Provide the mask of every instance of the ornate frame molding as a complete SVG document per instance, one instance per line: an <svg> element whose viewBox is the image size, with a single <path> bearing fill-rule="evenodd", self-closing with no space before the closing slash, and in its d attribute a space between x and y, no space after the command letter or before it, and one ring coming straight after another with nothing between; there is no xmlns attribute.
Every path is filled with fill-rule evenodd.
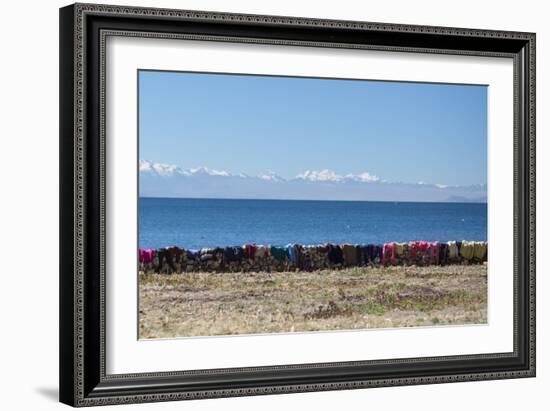
<svg viewBox="0 0 550 411"><path fill-rule="evenodd" d="M78 4L61 9L60 51L61 99L60 113L61 203L60 336L60 401L76 406L83 406L283 393L527 377L535 376L535 35L530 33L285 17L85 4ZM515 252L514 265L514 352L481 355L369 361L214 370L112 375L105 374L105 126L105 49L107 36L147 37L324 47L353 48L376 50L514 58L514 170L515 202L514 231ZM243 374L288 372L294 374L308 369L316 372L310 383L250 384L212 388L207 383L207 377L224 373L227 378ZM408 376L403 367L435 362L484 365L464 372ZM396 369L395 376L369 376L344 380L320 376L321 372L383 365ZM319 39L309 40L312 28L347 34L355 41L330 42ZM405 45L387 44L388 35L399 36L410 43ZM166 32L148 31L147 26L153 22L166 24ZM208 34L185 32L187 23L196 24ZM122 29L111 29L101 25L120 18ZM386 41L356 42L357 38L367 34ZM227 24L236 34L221 34L214 29ZM276 38L257 37L256 32L266 33L278 29ZM511 362L508 367L496 366L498 360ZM241 27L250 34L244 36L235 30ZM183 32L170 32L171 27L182 27ZM89 99L100 103L97 111ZM202 385L193 379L203 375ZM127 24L124 20L135 21L138 16L139 23Z"/></svg>

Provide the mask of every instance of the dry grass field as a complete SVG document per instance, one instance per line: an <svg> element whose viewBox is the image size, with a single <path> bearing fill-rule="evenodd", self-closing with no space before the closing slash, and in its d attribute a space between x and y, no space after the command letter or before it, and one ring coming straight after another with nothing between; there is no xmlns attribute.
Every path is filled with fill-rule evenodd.
<svg viewBox="0 0 550 411"><path fill-rule="evenodd" d="M327 270L311 272L191 273L170 275L140 274L139 301L140 339L241 334L252 334L333 330L444 325L455 324L482 324L487 322L487 267L483 265L447 266L370 268L372 267L356 267L335 271Z"/></svg>

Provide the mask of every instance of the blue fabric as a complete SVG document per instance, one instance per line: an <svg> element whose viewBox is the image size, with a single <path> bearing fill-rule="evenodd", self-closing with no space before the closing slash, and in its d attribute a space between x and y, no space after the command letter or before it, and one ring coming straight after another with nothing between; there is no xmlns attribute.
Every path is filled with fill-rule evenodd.
<svg viewBox="0 0 550 411"><path fill-rule="evenodd" d="M199 256L199 250L191 249L187 249L186 251L186 255L188 259L192 259L193 260L198 258Z"/></svg>
<svg viewBox="0 0 550 411"><path fill-rule="evenodd" d="M297 254L296 245L294 244L288 244L286 247L289 257L290 260L293 265L296 265L297 263L298 256Z"/></svg>

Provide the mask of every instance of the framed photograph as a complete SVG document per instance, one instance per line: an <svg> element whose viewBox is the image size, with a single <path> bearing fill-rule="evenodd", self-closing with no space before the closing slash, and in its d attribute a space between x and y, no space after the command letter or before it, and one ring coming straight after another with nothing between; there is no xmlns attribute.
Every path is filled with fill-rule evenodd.
<svg viewBox="0 0 550 411"><path fill-rule="evenodd" d="M529 377L535 376L535 34L531 33L82 4L60 9L60 211L61 215L60 298L60 400L66 404L82 406Z"/></svg>

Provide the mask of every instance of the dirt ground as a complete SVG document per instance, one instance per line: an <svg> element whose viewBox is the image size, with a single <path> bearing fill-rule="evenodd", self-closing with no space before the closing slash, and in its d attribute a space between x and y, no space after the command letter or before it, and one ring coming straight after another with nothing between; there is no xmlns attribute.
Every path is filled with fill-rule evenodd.
<svg viewBox="0 0 550 411"><path fill-rule="evenodd" d="M368 267L356 267L336 271L326 270L312 272L194 273L168 275L140 274L139 299L140 339L241 334L254 334L310 331L467 324L482 324L487 322L487 267L483 265L449 266L372 268Z"/></svg>

